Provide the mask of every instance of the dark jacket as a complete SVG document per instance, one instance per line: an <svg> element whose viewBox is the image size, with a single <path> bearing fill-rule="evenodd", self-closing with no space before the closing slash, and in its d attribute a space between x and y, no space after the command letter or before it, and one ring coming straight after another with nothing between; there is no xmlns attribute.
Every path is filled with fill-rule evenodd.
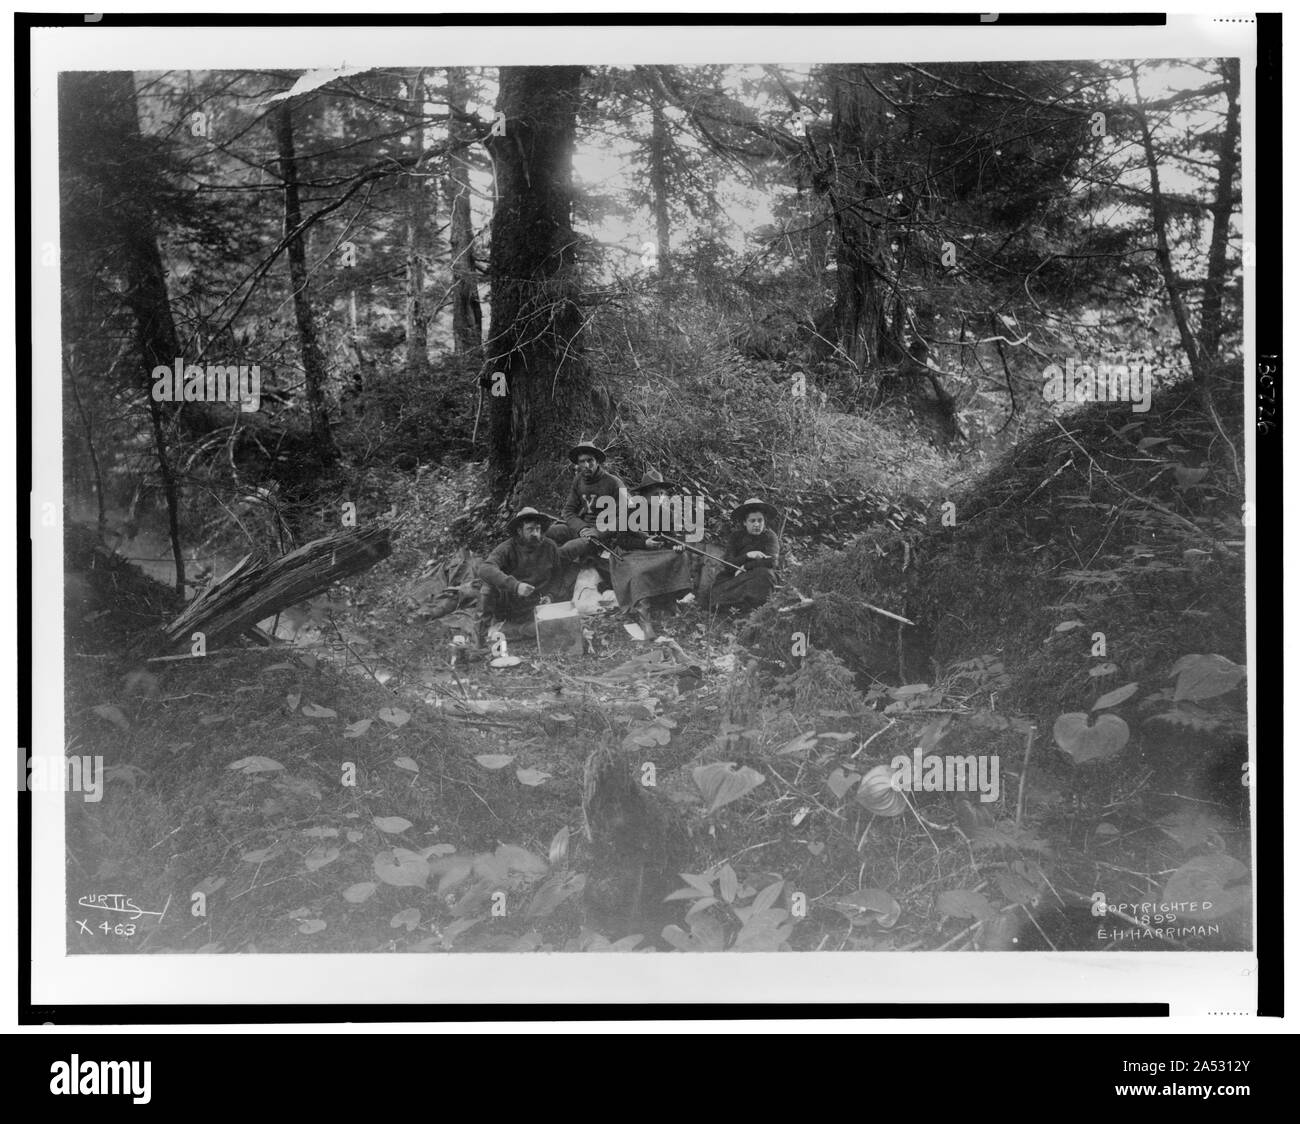
<svg viewBox="0 0 1300 1124"><path fill-rule="evenodd" d="M529 549L522 547L514 537L495 547L479 566L478 576L492 586L513 596L521 582L537 587L538 594L544 593L561 572L562 566L557 545L554 541L543 537L537 545Z"/></svg>
<svg viewBox="0 0 1300 1124"><path fill-rule="evenodd" d="M656 550L671 549L673 545L661 537L666 533L681 542L686 536L679 520L673 520L669 528L654 533L628 530L618 532L612 539L613 545L622 550ZM658 540L658 546L651 546L646 542L650 537Z"/></svg>
<svg viewBox="0 0 1300 1124"><path fill-rule="evenodd" d="M724 558L727 562L748 569L763 568L776 569L779 558L779 541L774 531L767 527L758 535L752 535L742 527L732 532L727 542ZM771 556L765 559L749 559L744 556L751 551L759 551Z"/></svg>
<svg viewBox="0 0 1300 1124"><path fill-rule="evenodd" d="M594 481L588 482L576 476L569 496L561 512L561 518L576 536L586 527L594 527L597 513L594 504L598 497L611 496L616 502L620 489L625 486L620 478L602 469Z"/></svg>

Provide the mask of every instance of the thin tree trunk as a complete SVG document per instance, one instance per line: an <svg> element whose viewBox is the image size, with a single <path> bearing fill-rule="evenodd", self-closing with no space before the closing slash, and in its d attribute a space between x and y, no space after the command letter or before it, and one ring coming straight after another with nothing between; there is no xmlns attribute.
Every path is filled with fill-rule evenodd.
<svg viewBox="0 0 1300 1124"><path fill-rule="evenodd" d="M407 257L406 346L408 375L424 378L429 373L427 323L424 301L425 279L422 254L427 251L428 207L429 192L428 180L419 163L425 147L425 129L420 124L414 132L414 153L417 163L405 180L407 196ZM424 71L419 70L412 81L410 95L411 110L423 115L425 96Z"/></svg>
<svg viewBox="0 0 1300 1124"><path fill-rule="evenodd" d="M505 135L488 138L497 173L498 196L493 218L491 251L492 317L486 369L492 393L495 371L505 374L504 394L490 394L490 458L494 493L503 498L522 489L524 472L560 451L586 419L589 386L580 337L584 319L578 302L577 239L571 225L573 147L582 67L570 66L504 67L500 71L498 109L505 117Z"/></svg>
<svg viewBox="0 0 1300 1124"><path fill-rule="evenodd" d="M1200 346L1207 359L1217 356L1223 332L1223 315L1224 295L1227 279L1227 251L1233 208L1233 189L1239 165L1240 115L1239 104L1240 68L1239 59L1225 57L1222 61L1224 79L1227 86L1227 111L1223 131L1220 137L1218 176L1215 200L1212 206L1213 220L1209 249L1199 335Z"/></svg>
<svg viewBox="0 0 1300 1124"><path fill-rule="evenodd" d="M1208 401L1209 390L1207 380L1208 373L1199 344L1191 329L1179 279L1174 269L1168 238L1168 212L1159 177L1158 166L1149 120L1141 94L1137 68L1130 63L1131 77L1135 95L1136 110L1151 187L1151 211L1156 243L1156 258L1182 344L1188 356L1194 377L1204 396Z"/></svg>
<svg viewBox="0 0 1300 1124"><path fill-rule="evenodd" d="M460 68L449 68L447 74L447 99L449 107L449 139L452 143L448 156L448 171L444 183L444 193L450 205L450 252L453 281L452 304L452 330L455 353L462 355L476 351L482 347L482 310L479 296L470 200L470 162L461 144L469 139L468 127L457 114L465 110L468 86L466 72Z"/></svg>
<svg viewBox="0 0 1300 1124"><path fill-rule="evenodd" d="M322 463L332 463L336 456L324 395L327 372L325 359L318 342L315 322L309 296L304 237L300 234L290 241L287 248L293 302L305 378L307 402L312 436ZM281 177L284 184L284 224L286 237L301 226L302 218L290 103L286 102L274 115Z"/></svg>
<svg viewBox="0 0 1300 1124"><path fill-rule="evenodd" d="M670 221L668 191L668 151L670 143L662 104L657 92L651 92L652 128L650 150L650 182L656 230L658 268L662 279L666 281L671 280L672 266L669 252Z"/></svg>

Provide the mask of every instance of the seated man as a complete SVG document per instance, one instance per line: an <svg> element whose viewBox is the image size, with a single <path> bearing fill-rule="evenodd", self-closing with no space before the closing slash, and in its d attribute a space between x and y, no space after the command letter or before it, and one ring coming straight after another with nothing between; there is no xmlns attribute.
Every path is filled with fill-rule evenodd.
<svg viewBox="0 0 1300 1124"><path fill-rule="evenodd" d="M748 610L763 605L777 586L776 570L779 560L779 543L776 535L766 524L778 514L772 506L759 499L750 498L734 510L731 517L740 525L730 534L723 556L727 568L725 574L714 582L709 591L709 607L713 610Z"/></svg>
<svg viewBox="0 0 1300 1124"><path fill-rule="evenodd" d="M483 580L479 603L478 644L484 648L489 633L501 622L521 623L531 621L535 605L549 602L564 568L556 544L542 533L551 519L530 507L524 507L506 525L512 537L497 546L479 566L477 575Z"/></svg>
<svg viewBox="0 0 1300 1124"><path fill-rule="evenodd" d="M608 497L616 501L620 490L626 486L619 478L605 470L606 451L593 444L581 442L570 449L569 458L576 467L576 475L568 498L561 512L561 521L554 524L547 530L547 537L561 546L561 557L566 562L589 562L597 560L603 551L596 523L598 499Z"/></svg>
<svg viewBox="0 0 1300 1124"><path fill-rule="evenodd" d="M657 636L651 613L654 608L672 605L692 588L692 568L683 545L675 545L651 532L629 530L620 531L614 539L616 550L611 566L611 583L620 607L631 610L640 621L646 639L652 640ZM659 529L679 540L684 531L680 520L670 523L666 502L676 485L664 480L657 471L649 468L638 486L630 490L632 494L645 497L659 509Z"/></svg>

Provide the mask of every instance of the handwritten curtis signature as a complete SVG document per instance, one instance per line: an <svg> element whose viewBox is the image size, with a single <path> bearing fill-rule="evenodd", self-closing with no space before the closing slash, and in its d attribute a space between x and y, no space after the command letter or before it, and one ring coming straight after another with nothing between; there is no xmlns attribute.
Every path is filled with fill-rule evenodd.
<svg viewBox="0 0 1300 1124"><path fill-rule="evenodd" d="M162 911L142 910L130 899L121 894L100 894L98 895L84 895L78 898L78 905L85 908L127 913L131 914L131 920L136 920L145 915L161 918L166 914L166 905Z"/></svg>

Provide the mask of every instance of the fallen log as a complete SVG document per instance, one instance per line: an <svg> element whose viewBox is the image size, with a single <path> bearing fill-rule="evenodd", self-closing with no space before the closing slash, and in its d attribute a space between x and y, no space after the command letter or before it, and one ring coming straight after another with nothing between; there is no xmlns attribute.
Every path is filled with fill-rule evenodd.
<svg viewBox="0 0 1300 1124"><path fill-rule="evenodd" d="M189 643L194 632L202 632L208 644L239 635L260 622L291 606L323 593L335 582L364 571L391 554L390 527L377 525L360 530L349 529L311 542L271 562L254 564L248 554L191 602L185 610L163 630L169 644Z"/></svg>

